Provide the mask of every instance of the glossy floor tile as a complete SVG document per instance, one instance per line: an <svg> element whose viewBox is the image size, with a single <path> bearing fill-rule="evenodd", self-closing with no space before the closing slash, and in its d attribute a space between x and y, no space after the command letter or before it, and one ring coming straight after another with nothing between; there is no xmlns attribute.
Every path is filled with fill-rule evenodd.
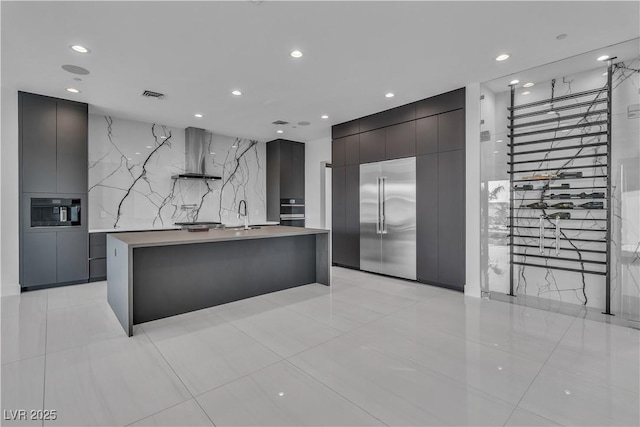
<svg viewBox="0 0 640 427"><path fill-rule="evenodd" d="M46 313L41 313L26 314L3 318L1 321L1 337L2 341L1 358L3 364L41 355L45 354L46 324Z"/></svg>
<svg viewBox="0 0 640 427"><path fill-rule="evenodd" d="M381 422L330 389L286 361L282 361L255 373L199 396L197 399L216 425L235 426L359 426L383 425Z"/></svg>
<svg viewBox="0 0 640 427"><path fill-rule="evenodd" d="M232 322L233 325L265 346L282 357L288 357L311 347L338 336L341 332L313 319L286 308L280 308Z"/></svg>
<svg viewBox="0 0 640 427"><path fill-rule="evenodd" d="M27 411L43 409L43 400L45 376L45 356L41 356L20 361L2 365L1 401L3 417L2 425L5 426L21 425L26 426L41 426L43 422L32 418L30 412L22 416L17 411L23 410Z"/></svg>
<svg viewBox="0 0 640 427"><path fill-rule="evenodd" d="M224 323L194 332L154 341L157 348L171 366L193 395L198 395L279 361L281 357L229 323ZM157 331L150 336L158 335Z"/></svg>
<svg viewBox="0 0 640 427"><path fill-rule="evenodd" d="M198 403L193 399L191 399L134 423L129 426L142 427L151 427L155 426L162 427L174 427L179 426L183 427L200 426L212 426L214 425Z"/></svg>
<svg viewBox="0 0 640 427"><path fill-rule="evenodd" d="M191 396L183 384L144 333L131 338L125 337L91 344L49 354L46 358L46 377L44 407L58 409L58 419L44 425L77 426L110 425L125 425L187 400Z"/></svg>
<svg viewBox="0 0 640 427"><path fill-rule="evenodd" d="M105 282L38 291L2 298L2 411L56 409L57 420L2 421L2 425L128 426L297 425L480 425L513 426L544 425L640 425L640 331L499 301L466 297L458 292L342 268L332 268L332 287L312 284L137 325L132 338L126 336L107 303Z"/></svg>

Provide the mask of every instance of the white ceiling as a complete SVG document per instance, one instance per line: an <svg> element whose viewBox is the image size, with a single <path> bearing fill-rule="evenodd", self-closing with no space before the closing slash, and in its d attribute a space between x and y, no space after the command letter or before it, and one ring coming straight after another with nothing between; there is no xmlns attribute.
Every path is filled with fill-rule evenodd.
<svg viewBox="0 0 640 427"><path fill-rule="evenodd" d="M2 86L90 103L93 112L180 127L195 126L224 134L266 140L282 137L306 142L331 135L329 126L461 87L469 83L485 81L640 36L640 3L607 1L535 2L252 2L246 1L224 2L1 2L2 62ZM88 68L92 73L79 82L60 67L67 63ZM285 134L278 135L272 122L279 119L291 122L310 121L311 126L284 126ZM158 101L139 96L144 89L166 93L166 99ZM69 50L70 44L82 44L93 51L87 56ZM494 58L505 51L513 56L505 62L496 62ZM303 50L305 56L296 60L288 54L295 49ZM64 90L71 85L83 92L74 96ZM229 94L236 87L245 93L240 98ZM555 40L561 32L569 35L565 40ZM397 93L393 99L383 97L389 91ZM197 111L206 116L200 120L193 116ZM319 119L322 114L329 114L329 120Z"/></svg>

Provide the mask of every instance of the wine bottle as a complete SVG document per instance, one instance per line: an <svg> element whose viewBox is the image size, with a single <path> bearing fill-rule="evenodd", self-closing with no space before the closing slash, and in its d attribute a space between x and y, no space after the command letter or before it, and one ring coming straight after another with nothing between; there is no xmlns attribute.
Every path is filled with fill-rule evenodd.
<svg viewBox="0 0 640 427"><path fill-rule="evenodd" d="M547 203L543 202L537 202L526 205L520 207L524 207L534 209L545 209L548 207Z"/></svg>
<svg viewBox="0 0 640 427"><path fill-rule="evenodd" d="M602 202L589 202L582 204L578 205L579 208L588 209L603 209L604 207L604 203Z"/></svg>
<svg viewBox="0 0 640 427"><path fill-rule="evenodd" d="M563 179L576 178L581 178L583 177L583 173L581 172L561 172L559 175L559 177Z"/></svg>
<svg viewBox="0 0 640 427"><path fill-rule="evenodd" d="M571 198L571 195L567 193L564 193L560 194L552 194L550 195L550 199L567 199Z"/></svg>
<svg viewBox="0 0 640 427"><path fill-rule="evenodd" d="M514 189L515 191L526 190L533 190L533 185L531 184L525 184L520 186L516 185L515 184Z"/></svg>
<svg viewBox="0 0 640 427"><path fill-rule="evenodd" d="M578 197L584 199L593 199L604 198L604 192L600 192L586 193L583 192L579 194Z"/></svg>
<svg viewBox="0 0 640 427"><path fill-rule="evenodd" d="M574 204L571 202L563 202L551 206L551 208L558 209L572 209L574 208Z"/></svg>
<svg viewBox="0 0 640 427"><path fill-rule="evenodd" d="M566 212L558 212L550 214L549 214L544 217L547 219L570 219L571 217L570 213Z"/></svg>

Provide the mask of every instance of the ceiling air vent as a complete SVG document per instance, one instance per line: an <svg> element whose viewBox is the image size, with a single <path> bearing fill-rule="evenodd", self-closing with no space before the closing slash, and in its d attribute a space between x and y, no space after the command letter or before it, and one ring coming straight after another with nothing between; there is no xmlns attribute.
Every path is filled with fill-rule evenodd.
<svg viewBox="0 0 640 427"><path fill-rule="evenodd" d="M290 123L285 121L279 120L275 120L277 121L272 122L272 124L279 125L285 125Z"/></svg>
<svg viewBox="0 0 640 427"><path fill-rule="evenodd" d="M163 99L165 95L161 93L148 90L144 90L142 94L142 96L147 97L159 99Z"/></svg>

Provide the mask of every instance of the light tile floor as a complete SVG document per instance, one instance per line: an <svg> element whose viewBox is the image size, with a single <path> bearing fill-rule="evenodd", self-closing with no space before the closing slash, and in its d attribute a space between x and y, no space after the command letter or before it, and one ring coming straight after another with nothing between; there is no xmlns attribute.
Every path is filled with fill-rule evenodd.
<svg viewBox="0 0 640 427"><path fill-rule="evenodd" d="M18 422L3 420L1 425L124 426L270 425L275 426L323 425L493 425L500 426L551 425L640 425L640 331L491 300L466 298L461 293L334 267L332 287L314 284L139 325L133 338L127 338L107 304L105 282L39 291L2 298L2 418L17 409L57 410L57 420Z"/></svg>

